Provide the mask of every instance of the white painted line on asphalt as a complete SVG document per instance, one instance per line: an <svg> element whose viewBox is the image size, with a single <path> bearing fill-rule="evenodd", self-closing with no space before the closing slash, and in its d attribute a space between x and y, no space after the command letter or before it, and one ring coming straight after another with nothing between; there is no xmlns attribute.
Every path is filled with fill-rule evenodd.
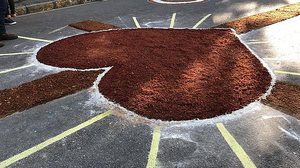
<svg viewBox="0 0 300 168"><path fill-rule="evenodd" d="M19 52L17 53L10 53L0 54L0 58L2 56L8 56L21 55L33 54L35 52Z"/></svg>
<svg viewBox="0 0 300 168"><path fill-rule="evenodd" d="M209 14L207 15L200 20L200 21L196 23L197 24L193 26L193 29L197 28L198 26L204 22L207 18L211 16L211 14Z"/></svg>
<svg viewBox="0 0 300 168"><path fill-rule="evenodd" d="M17 36L21 39L24 39L34 41L39 41L44 42L51 43L54 41L42 39L29 37L21 36Z"/></svg>
<svg viewBox="0 0 300 168"><path fill-rule="evenodd" d="M25 65L20 67L9 69L2 71L0 71L0 74L3 74L15 71L27 68L35 65L33 64L28 64L30 65Z"/></svg>
<svg viewBox="0 0 300 168"><path fill-rule="evenodd" d="M176 12L175 14L174 12L171 19L170 28L174 28L176 16Z"/></svg>
<svg viewBox="0 0 300 168"><path fill-rule="evenodd" d="M132 17L137 28L141 28L140 24L139 23L136 18L137 17Z"/></svg>
<svg viewBox="0 0 300 168"><path fill-rule="evenodd" d="M51 34L57 32L66 28L67 27L69 26L65 26L60 28L59 28L52 31L47 34Z"/></svg>

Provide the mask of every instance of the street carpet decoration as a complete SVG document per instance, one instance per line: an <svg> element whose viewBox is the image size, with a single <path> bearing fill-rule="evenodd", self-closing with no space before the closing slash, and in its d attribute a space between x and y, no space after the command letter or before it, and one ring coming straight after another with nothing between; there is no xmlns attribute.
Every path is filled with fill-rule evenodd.
<svg viewBox="0 0 300 168"><path fill-rule="evenodd" d="M263 65L260 60L245 47L231 29L163 29L144 28L140 29L127 29L113 30L79 35L60 40L41 48L37 55L37 59L41 62L50 66L84 69L107 67L112 67L99 82L99 90L107 99L120 105L125 108L145 117L153 119L170 120L183 120L211 118L238 110L259 99L270 89L272 78L268 71Z"/></svg>

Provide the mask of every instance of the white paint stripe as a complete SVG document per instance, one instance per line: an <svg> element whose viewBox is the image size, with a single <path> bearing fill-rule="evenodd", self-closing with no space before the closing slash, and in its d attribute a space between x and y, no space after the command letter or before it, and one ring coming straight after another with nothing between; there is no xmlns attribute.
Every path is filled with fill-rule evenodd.
<svg viewBox="0 0 300 168"><path fill-rule="evenodd" d="M19 38L29 40L35 41L39 41L44 42L51 43L54 41L42 39L28 37L22 36L18 36Z"/></svg>
<svg viewBox="0 0 300 168"><path fill-rule="evenodd" d="M300 137L296 132L292 131L290 132L286 130L279 126L278 127L279 129L287 135L292 138L300 142Z"/></svg>
<svg viewBox="0 0 300 168"><path fill-rule="evenodd" d="M251 41L249 42L245 42L248 44L266 44L271 42L263 41Z"/></svg>
<svg viewBox="0 0 300 168"><path fill-rule="evenodd" d="M51 34L57 32L66 28L67 27L69 26L65 26L60 28L59 28L52 31L47 34Z"/></svg>
<svg viewBox="0 0 300 168"><path fill-rule="evenodd" d="M137 28L141 28L141 27L136 18L137 17L132 17Z"/></svg>
<svg viewBox="0 0 300 168"><path fill-rule="evenodd" d="M20 52L18 53L10 53L0 54L0 56L8 56L19 55L23 55L32 54L35 52Z"/></svg>
<svg viewBox="0 0 300 168"><path fill-rule="evenodd" d="M171 19L170 28L174 28L175 20L176 16L176 12L175 14L174 12Z"/></svg>
<svg viewBox="0 0 300 168"><path fill-rule="evenodd" d="M194 30L196 28L201 24L209 17L212 15L210 14L207 15L200 20L197 24L193 26Z"/></svg>
<svg viewBox="0 0 300 168"><path fill-rule="evenodd" d="M128 28L129 26L128 27L119 15L118 18L125 27Z"/></svg>
<svg viewBox="0 0 300 168"><path fill-rule="evenodd" d="M15 71L22 69L28 68L29 67L34 66L34 64L31 64L27 65L15 68L9 69L2 71L0 71L0 74L3 74Z"/></svg>

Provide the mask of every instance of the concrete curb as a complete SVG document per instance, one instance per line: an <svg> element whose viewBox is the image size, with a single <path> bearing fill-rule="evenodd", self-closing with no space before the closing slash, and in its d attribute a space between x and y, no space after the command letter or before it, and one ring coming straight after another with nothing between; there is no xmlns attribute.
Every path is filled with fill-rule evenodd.
<svg viewBox="0 0 300 168"><path fill-rule="evenodd" d="M75 5L89 3L95 1L102 1L100 0L56 0L52 1L46 2L34 4L22 6L21 7L17 7L16 10L17 15L22 15L27 14L40 12L45 11L49 11L49 10L61 8Z"/></svg>

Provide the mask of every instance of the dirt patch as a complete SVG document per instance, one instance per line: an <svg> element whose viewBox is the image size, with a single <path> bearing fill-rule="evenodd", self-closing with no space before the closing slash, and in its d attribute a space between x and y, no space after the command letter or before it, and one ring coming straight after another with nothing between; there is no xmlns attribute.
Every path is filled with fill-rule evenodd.
<svg viewBox="0 0 300 168"><path fill-rule="evenodd" d="M292 18L296 16L300 15L300 3L295 3L297 4L291 4L277 9L272 11L262 13L239 19L217 26L215 27L220 28L233 28L239 34L248 32L252 30L257 29L276 23Z"/></svg>
<svg viewBox="0 0 300 168"><path fill-rule="evenodd" d="M16 112L21 111L47 102L67 95L72 94L78 91L91 87L93 83L101 71L90 71L86 72L72 71L65 71L55 74L49 75L40 79L29 82L13 88L2 90L0 92L0 118L7 116Z"/></svg>
<svg viewBox="0 0 300 168"><path fill-rule="evenodd" d="M59 67L85 68L114 67L104 76L99 85L100 92L110 100L145 117L166 120L181 120L210 118L237 110L256 100L265 93L271 83L271 78L267 70L260 62L239 40L231 30L212 29L208 30L173 29L172 30L160 29L125 29L79 35L54 42L42 48L37 55L38 60L46 64Z"/></svg>
<svg viewBox="0 0 300 168"><path fill-rule="evenodd" d="M70 24L69 26L82 30L90 32L93 31L98 31L102 30L115 29L119 28L119 27L112 25L99 22L90 20L86 20L88 21L83 21L75 23Z"/></svg>
<svg viewBox="0 0 300 168"><path fill-rule="evenodd" d="M282 82L277 82L274 89L272 90L272 94L266 99L268 100L264 100L263 103L281 111L289 115L293 116L298 119L300 119L300 86L294 85L288 83Z"/></svg>

